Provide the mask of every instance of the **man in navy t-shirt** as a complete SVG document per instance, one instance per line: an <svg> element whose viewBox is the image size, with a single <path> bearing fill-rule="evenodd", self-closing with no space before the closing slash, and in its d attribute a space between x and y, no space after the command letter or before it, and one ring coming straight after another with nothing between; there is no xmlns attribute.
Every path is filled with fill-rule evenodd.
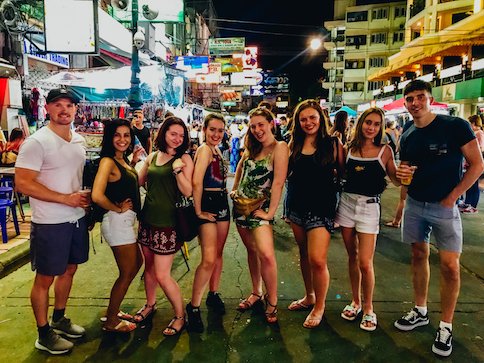
<svg viewBox="0 0 484 363"><path fill-rule="evenodd" d="M427 301L430 272L429 261L429 241L432 230L439 252L441 272L441 319L432 350L436 355L449 356L452 351L452 322L460 286L459 256L462 251L462 225L456 201L477 179L483 173L484 165L475 136L468 122L460 118L431 113L430 105L433 100L430 83L415 79L404 88L405 105L415 122L405 130L400 141L400 152L401 164L397 171L397 177L403 181L409 177L413 177L408 188L408 195L405 209L402 235L404 243L412 244L412 266L415 307L393 324L400 330L409 331L429 323L427 311ZM468 171L462 176L463 157L469 165Z"/></svg>

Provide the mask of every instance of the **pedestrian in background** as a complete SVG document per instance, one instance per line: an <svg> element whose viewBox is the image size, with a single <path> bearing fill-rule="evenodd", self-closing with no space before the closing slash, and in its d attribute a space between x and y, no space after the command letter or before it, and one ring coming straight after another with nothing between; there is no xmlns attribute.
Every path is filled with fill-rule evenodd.
<svg viewBox="0 0 484 363"><path fill-rule="evenodd" d="M341 142L343 146L346 145L349 140L348 135L348 114L345 110L341 110L336 113L334 121L334 124L330 131L330 135L338 138Z"/></svg>
<svg viewBox="0 0 484 363"><path fill-rule="evenodd" d="M377 327L377 320L373 305L373 296L375 284L375 276L373 266L373 261L380 220L380 197L386 187L386 175L396 186L401 185L396 176L396 166L392 149L387 145L381 145L385 120L383 109L375 108L368 108L359 118L356 125L355 134L347 148L345 170L345 182L337 210L336 221L340 226L343 239L348 255L348 268L352 294L352 300L341 313L341 317L350 321L354 321L363 309L363 315L360 328L367 331L374 331Z"/></svg>
<svg viewBox="0 0 484 363"><path fill-rule="evenodd" d="M295 110L291 141L289 145L290 152L288 186L288 216L299 249L301 270L305 289L305 296L301 299L292 302L287 308L292 311L311 310L302 325L306 328L312 329L320 325L325 309L325 302L330 280L329 271L327 265L327 256L331 235L333 231L336 206L336 189L335 174L343 170L343 147L338 138L329 136L329 120L316 100L309 99L298 104Z"/></svg>
<svg viewBox="0 0 484 363"><path fill-rule="evenodd" d="M29 196L32 213L30 248L32 268L36 273L30 297L38 329L38 338L35 343L36 348L54 354L63 354L71 350L74 344L57 334L72 338L79 338L85 335L85 328L72 323L65 315L66 306L77 265L88 261L89 245L85 209L90 205L89 194L81 192L82 184L82 175L86 157L83 138L70 128L77 110L78 98L72 93L64 89L52 89L46 99L46 108L50 116L50 123L29 137L22 145L16 162L15 175L15 183L18 191ZM49 290L54 283L55 298L52 319L48 322Z"/></svg>
<svg viewBox="0 0 484 363"><path fill-rule="evenodd" d="M238 231L244 244L247 249L249 270L252 284L252 293L238 305L238 309L242 311L251 310L255 303L260 304L264 298L262 284L264 282L267 294L265 298L266 304L265 314L267 323L277 323L277 265L275 256L273 230L274 216L281 197L283 185L286 178L288 159L288 150L286 142L277 142L273 134L275 116L265 108L256 108L249 113L249 131L246 138L245 151L242 158L237 167L231 196L234 200L234 217ZM243 198L250 201L259 201L254 210L244 214L237 210L236 203L237 198Z"/></svg>
<svg viewBox="0 0 484 363"><path fill-rule="evenodd" d="M430 233L433 231L440 258L440 270L441 318L432 348L433 352L440 356L449 356L452 351L452 324L460 286L460 267L459 260L462 249L462 224L456 201L474 183L484 170L484 165L477 141L469 123L457 117L431 113L430 105L433 100L430 84L421 80L414 80L405 86L403 93L405 106L415 121L401 136L400 147L400 156L401 162L396 174L402 181L412 177L413 171L412 165L417 167L408 188L408 194L405 207L403 229L403 242L412 245L412 267L415 307L395 323L396 328L403 331L409 331L429 323L427 307L428 288L430 275L429 256ZM462 178L462 166L463 156L469 166Z"/></svg>
<svg viewBox="0 0 484 363"><path fill-rule="evenodd" d="M226 186L227 172L221 151L218 146L222 141L225 130L225 120L221 114L210 113L205 118L203 128L205 142L198 148L195 156L193 180L193 195L195 211L201 223L199 233L202 257L199 265L196 270L193 284L191 301L186 306L189 331L202 333L204 329L200 311L201 300L205 288L209 283L209 291L205 304L220 314L225 314L225 306L218 291L223 264L223 251L229 230L230 216Z"/></svg>
<svg viewBox="0 0 484 363"><path fill-rule="evenodd" d="M138 241L141 245L145 263L144 279L147 302L134 317L135 322L140 323L152 316L156 309L156 288L159 284L171 304L175 315L163 332L167 336L179 334L185 326L185 316L182 296L179 286L171 275L171 269L175 253L180 250L184 242L178 239L176 234L175 209L179 193L187 197L192 195L192 186L193 161L187 153L190 141L188 131L182 119L173 116L165 119L158 132L154 143L159 150L149 155L139 173L139 181L140 185L146 186L146 196L140 218Z"/></svg>
<svg viewBox="0 0 484 363"><path fill-rule="evenodd" d="M105 125L101 150L99 168L95 178L92 193L92 200L105 211L102 221L101 232L112 251L119 271L119 275L111 289L110 298L103 330L113 332L126 333L135 329L137 324L127 321L132 319L131 315L120 312L120 306L131 283L142 265L142 257L140 248L136 242L135 225L137 214L140 210L140 196L137 172L128 160L127 156L134 150L134 133L128 120L120 119L114 119ZM136 165L139 156L133 154L132 165Z"/></svg>
<svg viewBox="0 0 484 363"><path fill-rule="evenodd" d="M144 125L144 115L143 110L135 110L133 115L133 119L132 126L134 134L139 140L141 144L145 150L148 155L152 152L152 142L150 130Z"/></svg>

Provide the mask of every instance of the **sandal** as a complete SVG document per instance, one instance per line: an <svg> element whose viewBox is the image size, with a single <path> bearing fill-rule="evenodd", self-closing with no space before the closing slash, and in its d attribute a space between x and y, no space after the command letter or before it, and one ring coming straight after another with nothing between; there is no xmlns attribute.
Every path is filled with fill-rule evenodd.
<svg viewBox="0 0 484 363"><path fill-rule="evenodd" d="M313 329L318 327L321 323L323 316L324 315L318 316L314 316L310 313L306 318L303 324L303 327L309 329Z"/></svg>
<svg viewBox="0 0 484 363"><path fill-rule="evenodd" d="M278 313L277 304L275 305L271 304L269 301L267 294L265 297L266 303L266 310L265 315L267 323L272 324L274 324L278 322L277 313ZM272 307L272 312L267 312L267 308L268 306Z"/></svg>
<svg viewBox="0 0 484 363"><path fill-rule="evenodd" d="M101 329L106 332L123 333L128 333L136 329L136 324L125 320L121 320L114 328L111 328L105 325Z"/></svg>
<svg viewBox="0 0 484 363"><path fill-rule="evenodd" d="M252 292L249 296L249 297L245 299L240 302L237 308L238 311L243 312L249 310L253 308L255 304L262 303L262 299L263 299L262 295L258 295L258 294ZM253 302L251 303L249 300L251 296L254 296L258 298Z"/></svg>
<svg viewBox="0 0 484 363"><path fill-rule="evenodd" d="M386 223L385 222L385 226L395 228L400 228L400 223L395 223L393 219L392 221L390 221Z"/></svg>
<svg viewBox="0 0 484 363"><path fill-rule="evenodd" d="M133 317L131 314L123 312L124 311L119 311L117 315L118 318L124 320L131 322L134 322ZM102 322L106 322L108 317L104 316L100 318L101 323Z"/></svg>
<svg viewBox="0 0 484 363"><path fill-rule="evenodd" d="M152 317L156 310L156 302L152 305L146 304L135 314L133 318L133 322L137 323L141 323L147 319Z"/></svg>
<svg viewBox="0 0 484 363"><path fill-rule="evenodd" d="M303 299L292 301L288 307L288 310L293 311L305 311L310 310L313 308L314 304L304 304L303 302L304 298Z"/></svg>
<svg viewBox="0 0 484 363"><path fill-rule="evenodd" d="M346 305L344 309L341 314L341 317L346 320L350 321L354 321L360 313L361 311L361 307L358 307L358 308L351 304L350 305Z"/></svg>
<svg viewBox="0 0 484 363"><path fill-rule="evenodd" d="M370 314L364 314L362 320L360 324L360 328L366 331L374 331L377 327L377 321L376 314L372 313Z"/></svg>
<svg viewBox="0 0 484 363"><path fill-rule="evenodd" d="M177 317L176 315L170 322L167 327L163 330L162 334L165 336L173 336L177 335L181 333L185 327L186 323L185 318L185 316ZM178 329L174 328L173 325L176 321L177 320L183 320L183 325Z"/></svg>

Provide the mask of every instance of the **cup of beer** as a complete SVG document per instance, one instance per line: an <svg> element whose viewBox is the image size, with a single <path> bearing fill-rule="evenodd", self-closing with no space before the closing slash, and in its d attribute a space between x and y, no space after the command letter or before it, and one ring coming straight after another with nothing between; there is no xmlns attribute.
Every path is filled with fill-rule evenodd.
<svg viewBox="0 0 484 363"><path fill-rule="evenodd" d="M401 165L405 165L409 166L412 170L412 174L408 177L403 179L401 179L401 184L405 186L407 186L411 184L413 178L413 174L416 168L416 167L411 165L408 161L403 161L402 160Z"/></svg>

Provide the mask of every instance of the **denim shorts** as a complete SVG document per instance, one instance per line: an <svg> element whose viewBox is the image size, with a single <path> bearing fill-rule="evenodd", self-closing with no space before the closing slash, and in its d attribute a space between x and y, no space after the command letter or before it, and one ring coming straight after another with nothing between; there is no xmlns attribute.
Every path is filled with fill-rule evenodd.
<svg viewBox="0 0 484 363"><path fill-rule="evenodd" d="M430 242L430 235L433 231L438 249L440 250L462 253L463 236L461 219L460 214L456 205L451 208L444 207L438 202L423 202L417 201L408 196L405 207L402 231L402 239L404 243Z"/></svg>
<svg viewBox="0 0 484 363"><path fill-rule="evenodd" d="M331 234L334 230L334 219L329 217L320 216L313 212L309 211L301 213L302 212L296 212L290 209L288 217L291 222L297 225L302 227L306 231L316 228L325 227Z"/></svg>
<svg viewBox="0 0 484 363"><path fill-rule="evenodd" d="M108 244L112 247L136 243L136 239L137 237L134 228L136 220L136 213L132 210L128 210L122 213L118 213L113 211L109 211L104 215L101 226L101 232Z"/></svg>
<svg viewBox="0 0 484 363"><path fill-rule="evenodd" d="M88 261L89 249L89 239L86 221L86 216L76 221L57 224L45 224L31 223L30 246L31 263L32 269L40 274L50 276L57 276L65 273L68 264L80 264Z"/></svg>
<svg viewBox="0 0 484 363"><path fill-rule="evenodd" d="M379 234L380 210L380 197L372 197L351 193L343 192L341 195L335 220L340 226L348 228L354 228L358 233Z"/></svg>

